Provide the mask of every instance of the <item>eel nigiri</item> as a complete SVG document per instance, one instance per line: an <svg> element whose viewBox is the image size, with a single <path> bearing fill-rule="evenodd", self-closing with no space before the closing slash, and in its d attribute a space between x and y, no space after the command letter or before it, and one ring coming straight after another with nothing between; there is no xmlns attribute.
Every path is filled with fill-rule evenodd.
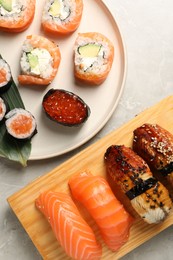
<svg viewBox="0 0 173 260"><path fill-rule="evenodd" d="M129 233L133 220L129 213L125 210L122 204L117 200L112 191L106 180L102 177L98 176L94 176L88 172L82 172L82 173L72 176L69 181L69 185L73 196L84 205L91 215L97 224L100 230L103 239L107 246L113 251L117 251L122 245L126 243L129 237Z"/></svg>
<svg viewBox="0 0 173 260"><path fill-rule="evenodd" d="M61 59L61 54L58 46L52 41L42 36L36 35L28 35L22 46L22 52L20 64L21 66L21 75L18 76L18 80L20 84L25 85L47 85L51 83L55 77L56 76Z"/></svg>
<svg viewBox="0 0 173 260"><path fill-rule="evenodd" d="M68 256L72 257L73 259L88 260L96 259L96 260L101 258L102 250L100 244L97 243L94 233L90 227L81 216L76 206L71 198L68 194L63 193L59 192L47 191L40 194L40 195L36 200L36 207L43 213L50 224L55 235L60 244L64 249Z"/></svg>
<svg viewBox="0 0 173 260"><path fill-rule="evenodd" d="M165 218L169 213L172 207L172 202L170 198L168 190L158 180L154 178L147 163L130 148L123 145L111 145L107 150L105 154L105 159L106 167L108 175L112 178L112 181L116 183L127 196L130 199L132 206L136 211L146 222L150 224L154 223L158 223L165 219Z"/></svg>
<svg viewBox="0 0 173 260"><path fill-rule="evenodd" d="M19 1L13 0L1 0L0 3L0 30L14 33L17 32L21 32L27 29L30 25L33 20L35 13L35 0L24 0L26 1L18 0Z"/></svg>
<svg viewBox="0 0 173 260"><path fill-rule="evenodd" d="M159 172L168 179L168 180L173 186L173 135L168 131L157 124L150 124L146 123L134 130L133 147L134 150L152 167Z"/></svg>
<svg viewBox="0 0 173 260"><path fill-rule="evenodd" d="M48 33L51 33L55 35L67 35L73 32L79 27L82 16L83 10L83 1L81 0L46 0L43 11L42 18L42 26L44 31Z"/></svg>
<svg viewBox="0 0 173 260"><path fill-rule="evenodd" d="M107 37L100 33L94 32L89 32L85 33L79 33L74 46L74 73L76 79L90 85L98 85L102 83L107 77L111 69L114 57L114 47L111 41Z"/></svg>

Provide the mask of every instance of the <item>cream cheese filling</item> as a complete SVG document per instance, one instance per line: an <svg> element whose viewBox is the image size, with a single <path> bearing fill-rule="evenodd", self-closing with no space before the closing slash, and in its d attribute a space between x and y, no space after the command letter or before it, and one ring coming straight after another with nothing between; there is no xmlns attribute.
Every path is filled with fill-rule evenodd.
<svg viewBox="0 0 173 260"><path fill-rule="evenodd" d="M23 3L21 1L17 0L12 0L11 7L9 9L4 7L0 1L0 13L2 16L6 16L20 14L21 11L23 7Z"/></svg>

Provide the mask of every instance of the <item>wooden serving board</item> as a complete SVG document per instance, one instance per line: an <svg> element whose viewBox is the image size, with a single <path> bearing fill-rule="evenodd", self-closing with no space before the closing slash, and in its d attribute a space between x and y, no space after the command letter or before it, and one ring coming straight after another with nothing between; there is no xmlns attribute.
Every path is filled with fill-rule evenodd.
<svg viewBox="0 0 173 260"><path fill-rule="evenodd" d="M35 208L35 200L42 191L49 190L61 191L69 193L68 184L68 180L71 175L86 170L86 169L90 171L95 175L101 175L106 177L106 172L104 162L104 153L109 146L113 144L123 144L131 147L133 135L133 130L144 123L157 123L168 130L173 133L173 96L169 96L154 106L146 110L124 125L103 138L73 157L50 172L35 180L24 188L8 198L8 202L40 253L43 259L52 260L56 259L61 260L69 259L57 242L49 225L42 214ZM128 200L125 196L119 196L119 191L117 196L125 206L128 211L135 217L135 221L131 229L129 241L116 253L111 252L104 244L100 237L99 232L94 222L82 206L78 204L81 213L92 227L97 237L101 242L103 246L103 250L102 259L118 259L154 236L171 225L173 224L173 210L171 213L162 223L154 225L150 225L144 222L133 210Z"/></svg>

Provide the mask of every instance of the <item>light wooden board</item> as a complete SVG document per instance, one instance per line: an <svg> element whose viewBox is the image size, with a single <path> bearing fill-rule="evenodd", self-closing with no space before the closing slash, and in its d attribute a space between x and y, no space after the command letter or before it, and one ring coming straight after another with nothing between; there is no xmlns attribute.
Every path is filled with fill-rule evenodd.
<svg viewBox="0 0 173 260"><path fill-rule="evenodd" d="M50 226L40 212L35 208L35 200L39 195L42 192L49 189L57 191L69 192L68 185L68 180L71 175L86 170L86 169L90 171L95 175L100 175L106 177L106 171L104 163L104 153L109 146L113 144L123 144L129 146L132 144L133 130L137 127L144 123L157 123L168 130L173 133L173 96L170 96L160 102L154 106L146 110L124 125L103 138L73 157L50 172L35 180L24 188L8 198L8 202L24 228L27 232L40 253L44 259L51 260L69 259L65 254L63 250L59 245L55 238ZM150 225L145 223L133 210L128 200L125 196L119 196L119 191L116 195L124 204L126 208L135 218L134 224L131 230L129 241L116 253L111 252L104 244L100 237L99 232L94 222L82 206L77 204L82 214L93 228L96 235L103 245L103 252L102 259L118 259L154 236L171 225L173 222L173 210L164 222L156 225Z"/></svg>

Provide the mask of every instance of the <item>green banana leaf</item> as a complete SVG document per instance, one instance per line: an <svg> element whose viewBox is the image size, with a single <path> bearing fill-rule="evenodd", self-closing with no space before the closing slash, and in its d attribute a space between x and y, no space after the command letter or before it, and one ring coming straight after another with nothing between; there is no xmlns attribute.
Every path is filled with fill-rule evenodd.
<svg viewBox="0 0 173 260"><path fill-rule="evenodd" d="M12 139L10 139L6 132L6 128L4 123L2 124L1 122L0 127L0 156L5 157L13 161L19 162L22 166L27 166L27 161L30 155L31 151L31 140L23 141ZM25 108L21 96L17 87L13 79L10 87L5 93L1 94L1 96L8 104L10 110L14 108ZM0 57L1 59L1 54Z"/></svg>

